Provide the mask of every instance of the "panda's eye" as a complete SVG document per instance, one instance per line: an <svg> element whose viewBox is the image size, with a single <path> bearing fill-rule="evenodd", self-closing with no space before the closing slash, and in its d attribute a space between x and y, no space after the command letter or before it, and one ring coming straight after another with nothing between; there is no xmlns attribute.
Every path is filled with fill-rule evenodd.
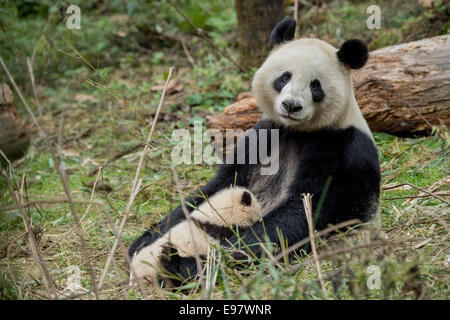
<svg viewBox="0 0 450 320"><path fill-rule="evenodd" d="M280 79L284 82L288 82L291 78L291 74L289 72L285 72L282 76L282 79Z"/></svg>
<svg viewBox="0 0 450 320"><path fill-rule="evenodd" d="M287 71L282 74L274 81L273 85L275 90L279 92L281 92L282 89L291 79L292 74L288 71Z"/></svg>
<svg viewBox="0 0 450 320"><path fill-rule="evenodd" d="M325 95L325 93L322 88L321 85L320 81L317 79L314 80L310 82L310 88L312 96L312 100L315 102L320 102L324 99Z"/></svg>
<svg viewBox="0 0 450 320"><path fill-rule="evenodd" d="M320 88L321 88L321 84L319 80L316 79L312 81L310 85L311 89L316 90Z"/></svg>

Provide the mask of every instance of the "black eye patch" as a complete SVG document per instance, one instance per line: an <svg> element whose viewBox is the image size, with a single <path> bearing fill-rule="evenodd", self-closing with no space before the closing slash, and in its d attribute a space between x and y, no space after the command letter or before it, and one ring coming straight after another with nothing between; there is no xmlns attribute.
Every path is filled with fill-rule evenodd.
<svg viewBox="0 0 450 320"><path fill-rule="evenodd" d="M312 98L314 102L320 102L324 99L325 95L325 94L321 86L320 80L316 79L310 82L310 89L312 94Z"/></svg>
<svg viewBox="0 0 450 320"><path fill-rule="evenodd" d="M281 91L286 84L291 80L291 73L288 71L286 71L274 81L273 85L274 89L278 92L282 92Z"/></svg>

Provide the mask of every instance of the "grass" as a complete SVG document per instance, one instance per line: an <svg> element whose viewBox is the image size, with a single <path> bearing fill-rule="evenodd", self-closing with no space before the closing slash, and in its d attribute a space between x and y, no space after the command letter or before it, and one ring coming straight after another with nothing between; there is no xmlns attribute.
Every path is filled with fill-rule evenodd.
<svg viewBox="0 0 450 320"><path fill-rule="evenodd" d="M175 76L183 85L182 90L167 96L141 175L143 186L134 203L121 238L127 246L150 225L164 217L179 201L168 161L172 149L171 134L175 128L192 128L192 119L203 119L220 111L234 100L237 94L249 89L251 76L240 73L230 63L205 46L170 8L156 4L146 4L146 8L169 35L180 33L187 38L197 68L192 68L179 45L166 40L148 47L139 24L145 16L132 8L91 8L82 19L86 34L67 33L59 20L51 24L51 40L40 44L35 67L46 126L53 141L57 142L63 116L63 140L60 152L74 198L88 201L94 176L88 176L96 167L119 153L145 141L161 92L152 90L152 86L163 83L170 64L179 66ZM329 299L449 299L448 205L433 197L426 198L382 200L380 204L381 231L372 224L318 242L319 254L363 244L370 240L375 244L320 260ZM217 282L208 293L208 298L273 299L324 299L310 255L302 253L290 262L280 261L281 269L265 257L245 268L235 265L228 252L218 249L210 266L213 274L217 273ZM384 134L375 133L383 175L383 185L395 185L407 182L436 193L448 193L449 161L449 133L440 131L429 137L399 138ZM0 299L44 299L46 294L39 271L31 255L22 220L3 179L0 180ZM28 210L41 251L59 291L66 289L71 265L80 267L82 288L91 289L91 284L79 241L73 229L74 222L67 203L33 205ZM15 177L27 176L27 196L30 201L61 198L64 192L50 155L35 128L31 128L32 143L25 157L13 163ZM0 48L20 85L30 97L29 82L23 68L24 57L28 56L45 23L45 18L37 14L26 19L8 14L8 24L1 35L7 45ZM303 18L305 23L314 18L318 29L311 34L339 43L344 38L367 35L364 26L354 29L365 5L336 0L326 12L320 11ZM107 193L97 189L94 200L105 201L116 224L120 221L126 206L140 153L140 148L104 167L103 178L113 191ZM188 12L196 23L213 35L215 43L235 56L236 40L227 35L237 32L231 2L214 2L197 17L192 17L198 10L194 8ZM93 205L81 224L90 249L89 253L98 281L115 236L101 211ZM407 2L395 1L399 9L397 16L386 16L389 26L373 39L373 47L396 43L398 33L403 40L408 25L418 17L424 24L429 17L419 7L411 9ZM127 287L128 272L122 250L119 246L100 297L104 299L127 299L142 298L137 289ZM214 176L215 166L189 164L175 167L185 195ZM181 299L202 297L200 292L156 290L150 293L150 298ZM413 188L402 187L382 192L381 199L412 196L421 193ZM381 289L369 290L366 285L369 266L380 267ZM75 47L97 70L92 70L69 46ZM331 32L333 23L342 22L342 29L338 35ZM86 204L76 204L80 217L86 209ZM27 119L20 102L15 100L22 118ZM195 282L184 289L195 288ZM24 37L25 30L34 30ZM322 21L324 13L329 23ZM434 28L436 35L443 30ZM182 2L181 9L190 4Z"/></svg>

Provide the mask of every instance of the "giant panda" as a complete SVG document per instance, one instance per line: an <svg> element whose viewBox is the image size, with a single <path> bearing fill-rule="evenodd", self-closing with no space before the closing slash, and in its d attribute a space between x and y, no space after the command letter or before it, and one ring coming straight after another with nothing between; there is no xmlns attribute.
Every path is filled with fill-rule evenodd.
<svg viewBox="0 0 450 320"><path fill-rule="evenodd" d="M190 219L181 222L174 226L155 241L136 252L131 256L130 279L132 284L136 283L136 277L146 280L153 285L158 285L164 281L167 286L174 286L180 281L176 281L178 276L187 277L187 275L196 273L195 254L204 259L207 254L209 245L218 244L236 232L241 232L256 222L261 219L261 209L254 195L246 189L241 187L231 187L220 191L211 197L190 214Z"/></svg>
<svg viewBox="0 0 450 320"><path fill-rule="evenodd" d="M255 74L252 83L252 91L263 114L262 119L237 142L244 146L246 162L223 163L212 179L186 200L193 206L199 206L203 201L203 195L210 196L233 184L247 188L254 194L262 210L263 219L239 236L247 245L241 253L234 251L233 255L236 259L248 261L249 257L261 254L260 239L267 239L276 244L280 245L279 230L290 246L308 236L308 226L301 198L302 193L313 194L312 203L314 213L321 202L314 228L318 230L324 229L329 225L352 219L358 219L364 222L369 221L376 213L378 204L381 178L377 151L372 134L357 104L352 87L351 70L363 67L368 58L368 47L359 39L346 40L338 50L322 40L307 38L294 39L296 23L293 19L286 18L275 26L270 36L270 44L274 47L265 61ZM276 131L279 137L277 149L266 146L271 157L277 157L279 168L274 174L268 175L261 174L265 162L259 156L255 164L248 161L253 153L259 154L261 136L270 136ZM149 230L136 240L129 249L130 256L142 250L159 238L160 233ZM184 215L180 206L157 225L165 233L184 221ZM226 247L238 241L237 235L232 235L221 243ZM256 132L257 141L249 139L251 130ZM249 255L245 250L251 250L254 255Z"/></svg>

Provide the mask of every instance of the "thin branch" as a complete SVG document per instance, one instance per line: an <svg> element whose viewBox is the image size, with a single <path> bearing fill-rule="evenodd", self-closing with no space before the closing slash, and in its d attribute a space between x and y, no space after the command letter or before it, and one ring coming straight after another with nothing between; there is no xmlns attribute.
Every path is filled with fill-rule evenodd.
<svg viewBox="0 0 450 320"><path fill-rule="evenodd" d="M421 191L426 194L430 196L434 197L444 202L448 205L450 205L450 202L441 197L436 194L419 187L413 184L407 182L396 185L385 187L382 188L383 191L398 188L404 186L409 186Z"/></svg>
<svg viewBox="0 0 450 320"><path fill-rule="evenodd" d="M345 221L335 225L333 225L316 233L315 238L321 237L326 235L332 232L348 226L354 225L362 223L361 220L357 219L350 219L352 220ZM280 260L284 256L302 247L309 242L310 242L310 238L309 236L292 245L286 250L285 250L278 254L275 258L276 260Z"/></svg>
<svg viewBox="0 0 450 320"><path fill-rule="evenodd" d="M86 209L84 214L83 215L80 220L81 221L85 218L89 211L93 200L96 188L100 175L102 171L102 167L100 167L98 171L98 173L94 182L93 185L91 192L90 198Z"/></svg>
<svg viewBox="0 0 450 320"><path fill-rule="evenodd" d="M88 269L94 291L95 298L98 299L98 292L95 279L95 275L90 261L87 254L88 250L87 242L84 238L77 212L73 203L70 189L66 179L65 172L62 168L60 163L59 158L46 130L45 126L39 124L39 122L32 111L17 85L9 70L5 64L1 56L0 57L0 62L6 74L30 116L34 124L38 129L40 133L44 136L48 150L51 155L61 179L70 207L71 212L76 224L76 231L81 241L82 247L82 253L86 260L88 265ZM33 80L32 83L33 91L36 98L36 102L41 120L42 122L42 115L39 100L37 96L37 91ZM30 75L30 79L34 79L31 61L27 58L28 70Z"/></svg>
<svg viewBox="0 0 450 320"><path fill-rule="evenodd" d="M131 190L130 197L120 224L118 232L119 238L122 233L132 205L141 185L142 181L139 177L141 169L143 164L144 158L148 151L149 147L158 118L161 109L163 104L166 92L169 82L174 70L174 66L169 68L169 73L166 80L155 116L152 125L151 129L147 137L145 145L139 161L135 176ZM116 248L117 250L118 241L116 237L109 255L101 277L100 284L99 286L102 287L105 278L114 255Z"/></svg>
<svg viewBox="0 0 450 320"><path fill-rule="evenodd" d="M131 272L134 276L134 277L137 281L138 288L144 297L147 298L147 296L142 286L141 279L138 278L135 270L132 264L126 248L121 239L120 238L120 234L115 225L112 218L108 211L106 206L101 202L99 204L103 210L103 211L108 222L115 235L115 239L119 244L124 253L124 256L127 262Z"/></svg>
<svg viewBox="0 0 450 320"><path fill-rule="evenodd" d="M37 46L44 36L52 18L57 11L59 11L55 9L59 6L60 0L58 0L53 11L50 15L42 32L38 40L34 46L31 57L31 64L33 65L34 63L35 55L37 51Z"/></svg>
<svg viewBox="0 0 450 320"><path fill-rule="evenodd" d="M4 178L7 184L7 186L13 198L22 217L23 222L27 233L30 246L34 259L38 266L42 276L44 284L50 296L56 298L58 295L54 282L49 272L43 259L38 245L35 238L34 234L32 230L32 225L28 218L16 191L14 191L11 181L4 169L1 169L1 174Z"/></svg>
<svg viewBox="0 0 450 320"><path fill-rule="evenodd" d="M389 200L406 199L424 198L436 196L450 196L450 193L436 193L432 195L423 195L405 196L393 197L387 198L383 198L380 200Z"/></svg>
<svg viewBox="0 0 450 320"><path fill-rule="evenodd" d="M65 111L64 109L61 113L59 126L58 137L58 147L61 151L63 148L62 144L63 140L64 124L64 117Z"/></svg>
<svg viewBox="0 0 450 320"><path fill-rule="evenodd" d="M195 64L194 60L188 49L186 44L184 40L181 37L179 41L186 56L188 60L194 69L196 67Z"/></svg>
<svg viewBox="0 0 450 320"><path fill-rule="evenodd" d="M396 241L382 240L374 241L369 241L364 243L349 247L345 247L334 250L324 252L317 258L321 259L325 259L333 257L333 256L345 254L353 251L359 249L371 247L377 247L385 245L394 245L403 244L409 241L415 241L415 239L408 240ZM293 274L297 272L307 263L311 262L311 257L305 261L297 265L293 266L290 270Z"/></svg>
<svg viewBox="0 0 450 320"><path fill-rule="evenodd" d="M138 144L134 146L118 153L116 154L108 160L102 165L100 167L104 168L111 164L114 161L121 158L122 157L131 153L144 146L144 144ZM97 173L98 172L98 168L96 168L87 175L90 177L91 177Z"/></svg>
<svg viewBox="0 0 450 320"><path fill-rule="evenodd" d="M320 283L324 298L327 298L327 291L324 284L322 273L321 266L318 254L316 249L313 222L312 203L311 198L312 200L312 195L308 193L303 195L303 204L308 225L310 237L310 242L313 255L316 267L318 274L319 283Z"/></svg>

